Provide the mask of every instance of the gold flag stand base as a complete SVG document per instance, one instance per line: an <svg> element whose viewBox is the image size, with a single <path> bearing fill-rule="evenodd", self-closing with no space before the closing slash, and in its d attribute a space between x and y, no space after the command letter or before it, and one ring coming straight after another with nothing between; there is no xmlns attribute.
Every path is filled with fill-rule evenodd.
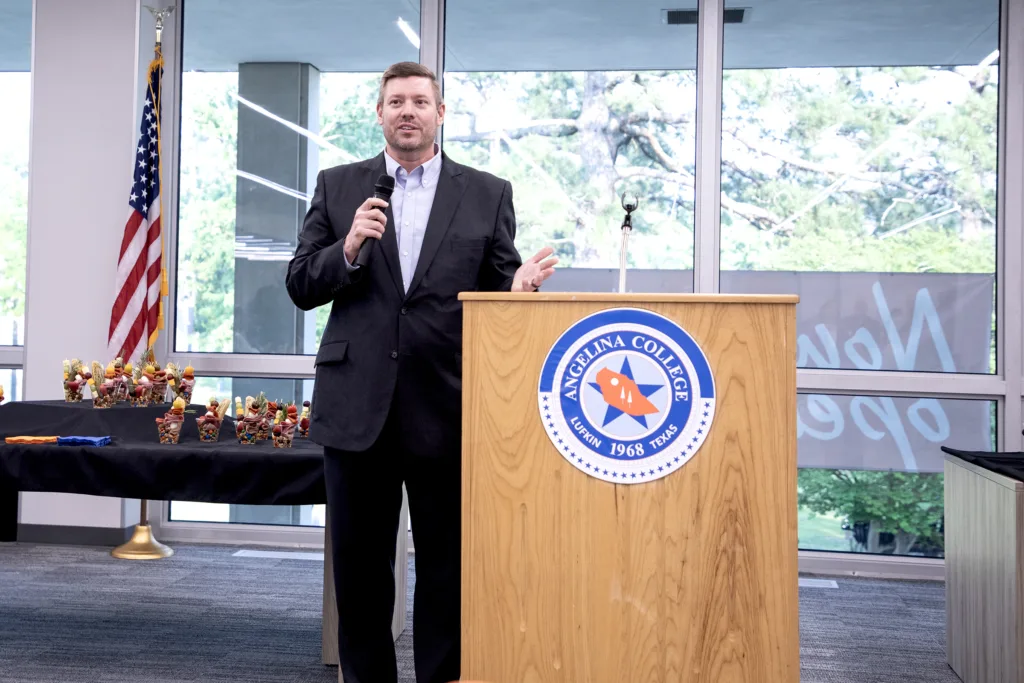
<svg viewBox="0 0 1024 683"><path fill-rule="evenodd" d="M154 539L151 526L147 524L138 524L135 528L132 538L127 542L117 547L111 551L112 556L122 559L144 560L165 558L171 556L174 550Z"/></svg>
<svg viewBox="0 0 1024 683"><path fill-rule="evenodd" d="M152 527L148 524L147 501L142 499L140 513L140 522L135 528L131 539L111 551L112 556L120 559L143 560L161 559L173 555L173 549L161 543L154 538L152 531Z"/></svg>

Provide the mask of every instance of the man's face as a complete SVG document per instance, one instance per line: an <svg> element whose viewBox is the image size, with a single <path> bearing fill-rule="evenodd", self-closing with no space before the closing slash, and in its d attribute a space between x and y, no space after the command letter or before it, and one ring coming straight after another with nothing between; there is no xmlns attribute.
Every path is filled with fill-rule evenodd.
<svg viewBox="0 0 1024 683"><path fill-rule="evenodd" d="M392 78L385 84L383 102L377 109L378 123L382 126L385 139L392 148L408 152L427 150L433 146L437 129L443 122L445 108L443 104L438 107L430 79L423 77Z"/></svg>

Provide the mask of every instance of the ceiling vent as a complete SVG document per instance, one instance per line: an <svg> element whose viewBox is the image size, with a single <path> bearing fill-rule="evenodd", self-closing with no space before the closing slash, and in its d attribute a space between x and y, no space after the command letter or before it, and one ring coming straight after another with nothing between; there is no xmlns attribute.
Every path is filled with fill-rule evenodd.
<svg viewBox="0 0 1024 683"><path fill-rule="evenodd" d="M664 23L671 25L696 25L698 22L698 9L675 9L673 10L664 10L663 19ZM745 19L747 10L746 8L726 8L724 11L724 24L736 24L743 23Z"/></svg>

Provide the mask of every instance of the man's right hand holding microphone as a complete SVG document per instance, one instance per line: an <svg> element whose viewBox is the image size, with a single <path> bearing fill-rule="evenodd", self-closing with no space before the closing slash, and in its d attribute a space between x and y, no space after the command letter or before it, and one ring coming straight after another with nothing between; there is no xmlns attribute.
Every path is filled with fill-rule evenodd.
<svg viewBox="0 0 1024 683"><path fill-rule="evenodd" d="M356 211L351 227L346 237L344 245L344 253L349 266L355 266L361 247L366 239L380 239L384 232L387 220L383 210L388 206L388 202L383 199L375 197L369 197Z"/></svg>

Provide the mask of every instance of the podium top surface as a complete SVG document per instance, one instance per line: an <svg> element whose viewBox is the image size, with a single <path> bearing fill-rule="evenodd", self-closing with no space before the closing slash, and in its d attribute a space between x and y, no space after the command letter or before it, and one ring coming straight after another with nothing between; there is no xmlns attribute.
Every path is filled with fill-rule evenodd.
<svg viewBox="0 0 1024 683"><path fill-rule="evenodd" d="M753 294L695 294L673 293L628 293L624 294L592 292L463 292L458 295L460 301L571 302L636 303L728 303L751 304L795 304L799 302L799 295Z"/></svg>

